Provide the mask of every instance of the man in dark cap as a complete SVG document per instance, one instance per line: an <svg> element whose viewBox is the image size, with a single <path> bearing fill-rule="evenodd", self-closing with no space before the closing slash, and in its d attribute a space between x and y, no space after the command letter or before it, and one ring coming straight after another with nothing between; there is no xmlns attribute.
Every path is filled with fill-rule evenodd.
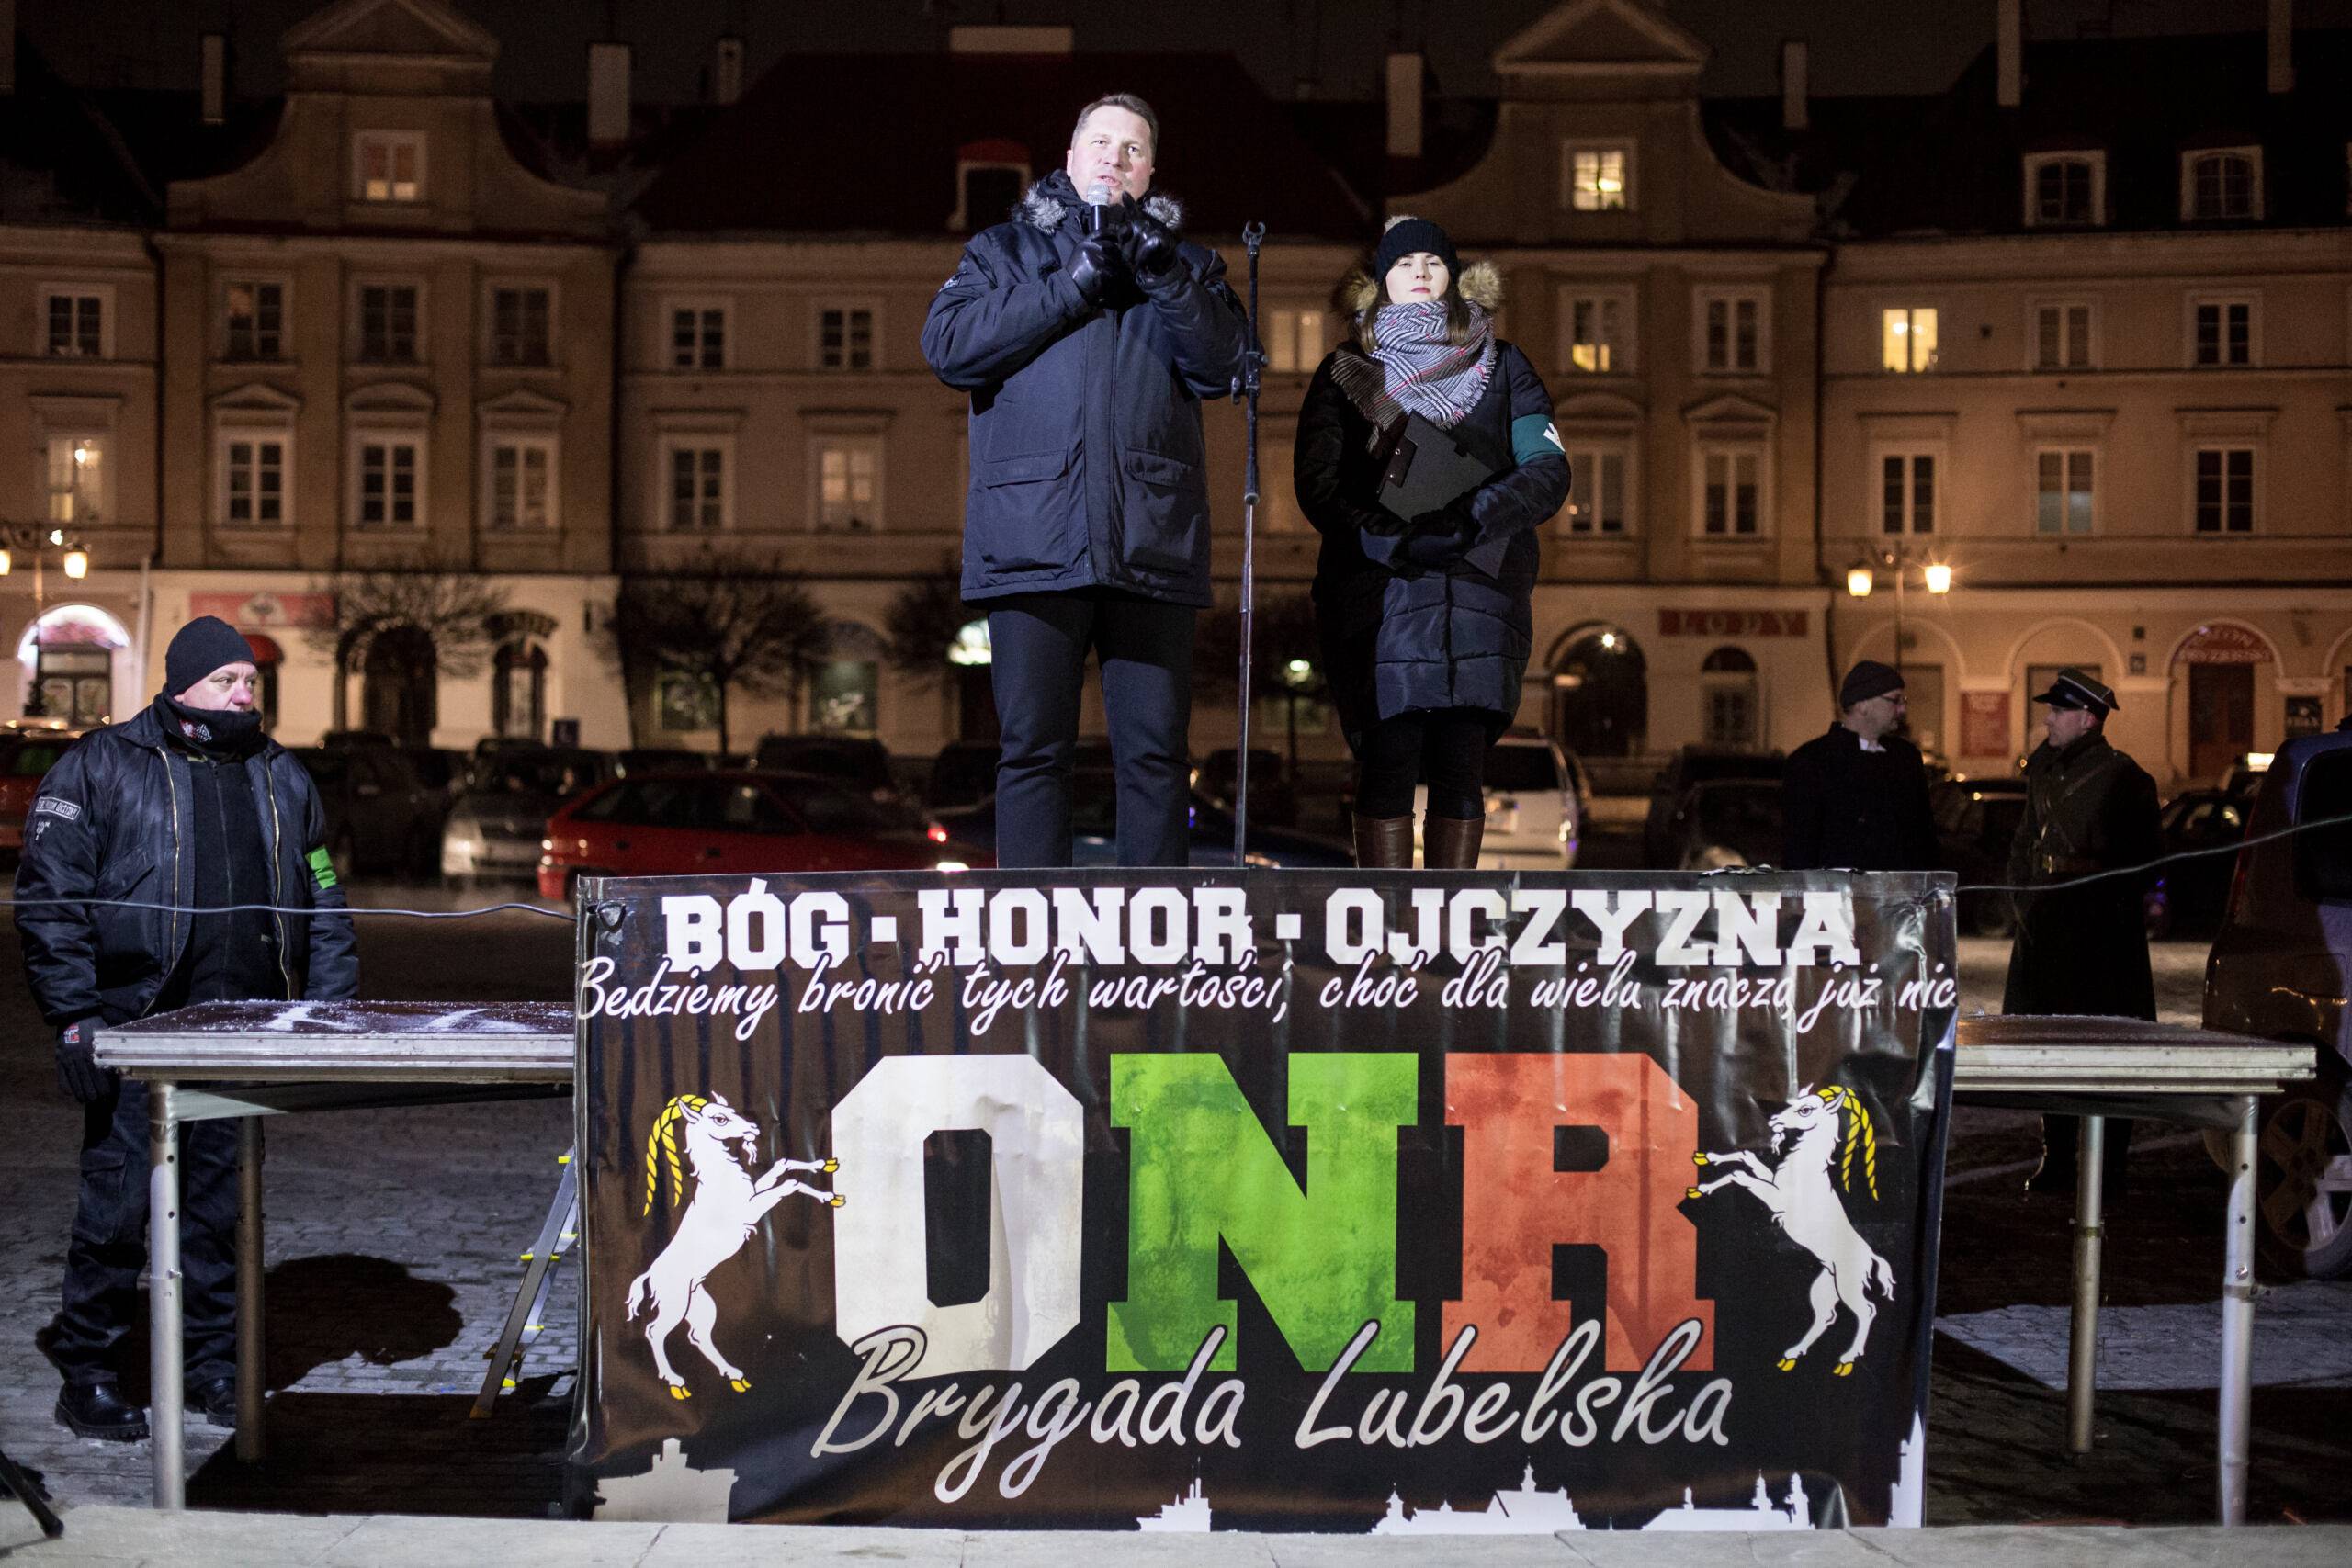
<svg viewBox="0 0 2352 1568"><path fill-rule="evenodd" d="M1783 864L1790 869L1848 868L1867 871L1931 870L1936 855L1924 764L1917 749L1897 733L1906 715L1903 678L1897 669L1867 659L1855 664L1839 687L1840 716L1826 733L1799 747L1788 759L1783 785L1785 832Z"/></svg>
<svg viewBox="0 0 2352 1568"><path fill-rule="evenodd" d="M2103 735L2104 719L2119 706L2111 689L2086 671L2067 667L2033 701L2046 705L2046 738L2027 761L2028 804L2010 852L2007 881L2037 890L2013 895L2018 919L2004 1001L2005 1013L2113 1016L2154 1020L2156 1012L2142 901L2152 873L2088 877L2152 862L2161 854L2156 787L2149 775ZM2075 1191L2078 1122L2075 1117L2044 1118L2044 1158L2030 1190L2068 1195ZM2109 1122L2102 1171L2109 1193L2120 1190L2130 1123Z"/></svg>
<svg viewBox="0 0 2352 1568"><path fill-rule="evenodd" d="M324 811L304 767L261 731L253 650L231 626L209 615L187 624L169 644L164 692L134 717L85 736L43 778L30 814L15 889L28 989L56 1035L60 1084L85 1110L79 1201L67 1249L62 1305L46 1348L65 1380L55 1414L82 1437L132 1440L147 1436L146 1412L121 1397L115 1355L131 1323L145 1258L149 1122L146 1088L95 1063L94 1031L205 1000L345 999L356 992L356 959L350 919L326 851ZM232 1120L184 1123L178 1155L187 1404L220 1426L234 1421L236 1130Z"/></svg>

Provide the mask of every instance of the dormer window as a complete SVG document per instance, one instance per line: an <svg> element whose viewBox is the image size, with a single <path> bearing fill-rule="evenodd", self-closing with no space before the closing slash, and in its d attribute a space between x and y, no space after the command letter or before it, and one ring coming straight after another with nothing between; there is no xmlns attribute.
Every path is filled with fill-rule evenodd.
<svg viewBox="0 0 2352 1568"><path fill-rule="evenodd" d="M2261 148L2254 147L2207 150L2182 155L2181 204L2183 221L2232 221L2260 220L2264 215Z"/></svg>
<svg viewBox="0 0 2352 1568"><path fill-rule="evenodd" d="M1562 205L1576 211L1593 212L1630 209L1633 206L1634 151L1630 144L1570 142L1564 148Z"/></svg>
<svg viewBox="0 0 2352 1568"><path fill-rule="evenodd" d="M1027 188L1032 170L1026 145L1004 139L989 139L966 144L957 150L956 206L949 220L949 228L959 232L975 232L1006 220Z"/></svg>
<svg viewBox="0 0 2352 1568"><path fill-rule="evenodd" d="M2030 155L2025 162L2025 221L2029 227L2098 226L2105 221L2104 154L2096 152Z"/></svg>
<svg viewBox="0 0 2352 1568"><path fill-rule="evenodd" d="M425 141L422 132L362 131L355 139L355 198L363 202L387 204L413 204L424 200Z"/></svg>

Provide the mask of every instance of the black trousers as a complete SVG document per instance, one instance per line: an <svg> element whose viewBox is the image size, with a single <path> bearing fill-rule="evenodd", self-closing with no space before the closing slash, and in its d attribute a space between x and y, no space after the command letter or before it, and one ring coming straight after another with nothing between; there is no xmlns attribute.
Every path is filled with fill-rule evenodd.
<svg viewBox="0 0 2352 1568"><path fill-rule="evenodd" d="M1000 868L1063 867L1073 861L1070 792L1085 662L1091 649L1101 666L1104 710L1114 770L1117 855L1120 866L1183 866L1189 863L1189 728L1194 608L1106 591L1022 594L989 602L992 684L1001 731L996 801L997 859Z"/></svg>
<svg viewBox="0 0 2352 1568"><path fill-rule="evenodd" d="M112 1382L120 1375L116 1355L140 1308L139 1284L147 1266L149 1145L148 1089L141 1080L123 1078L115 1096L85 1106L78 1202L67 1251L62 1310L50 1352L69 1384ZM238 1128L233 1118L180 1124L178 1161L185 1379L190 1384L234 1374Z"/></svg>
<svg viewBox="0 0 2352 1568"><path fill-rule="evenodd" d="M1355 812L1368 818L1392 818L1410 815L1416 785L1427 784L1427 814L1462 821L1484 818L1483 771L1494 716L1482 709L1453 708L1405 713L1370 724L1363 732L1360 751Z"/></svg>

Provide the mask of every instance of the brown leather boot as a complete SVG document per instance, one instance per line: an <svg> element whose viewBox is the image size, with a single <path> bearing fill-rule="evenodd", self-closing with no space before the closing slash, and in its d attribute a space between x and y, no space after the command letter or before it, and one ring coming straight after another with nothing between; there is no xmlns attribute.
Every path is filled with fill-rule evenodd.
<svg viewBox="0 0 2352 1568"><path fill-rule="evenodd" d="M1352 818L1356 863L1362 869L1410 869L1413 864L1413 819L1410 815L1388 818L1374 818L1358 814Z"/></svg>
<svg viewBox="0 0 2352 1568"><path fill-rule="evenodd" d="M1484 818L1459 819L1430 815L1423 818L1423 863L1426 869L1471 869L1476 866L1483 836Z"/></svg>

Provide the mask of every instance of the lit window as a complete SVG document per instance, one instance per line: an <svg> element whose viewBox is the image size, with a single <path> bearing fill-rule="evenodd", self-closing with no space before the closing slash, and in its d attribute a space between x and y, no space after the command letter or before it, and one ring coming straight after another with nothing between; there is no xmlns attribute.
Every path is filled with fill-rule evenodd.
<svg viewBox="0 0 2352 1568"><path fill-rule="evenodd" d="M384 438L361 440L358 450L356 526L363 528L413 528L420 521L420 445L413 439Z"/></svg>
<svg viewBox="0 0 2352 1568"><path fill-rule="evenodd" d="M2090 342L2091 307L2085 303L2049 303L2036 306L2036 367L2044 370L2086 368L2091 365Z"/></svg>
<svg viewBox="0 0 2352 1568"><path fill-rule="evenodd" d="M1932 371L1938 365L1937 310L1933 308L1889 308L1883 311L1882 367L1888 371L1909 373Z"/></svg>
<svg viewBox="0 0 2352 1568"><path fill-rule="evenodd" d="M2194 363L2199 367L2244 367L2253 363L2253 305L2249 300L2204 300L2195 304Z"/></svg>
<svg viewBox="0 0 2352 1568"><path fill-rule="evenodd" d="M2049 448L2037 453L2037 533L2047 536L2086 535L2092 533L2094 518L2094 452L2081 448Z"/></svg>
<svg viewBox="0 0 2352 1568"><path fill-rule="evenodd" d="M553 442L544 438L533 439L503 439L492 444L491 454L489 526L492 532L541 531L552 525L553 466Z"/></svg>
<svg viewBox="0 0 2352 1568"><path fill-rule="evenodd" d="M281 357L284 315L284 289L278 282L238 281L230 283L225 289L225 354L230 360L267 361Z"/></svg>
<svg viewBox="0 0 2352 1568"><path fill-rule="evenodd" d="M360 358L376 363L414 363L417 357L419 289L412 285L368 285L360 289Z"/></svg>
<svg viewBox="0 0 2352 1568"><path fill-rule="evenodd" d="M1619 295L1589 295L1570 297L1567 314L1568 343L1565 359L1573 369L1598 374L1624 373L1631 369L1630 301Z"/></svg>
<svg viewBox="0 0 2352 1568"><path fill-rule="evenodd" d="M1265 346L1270 369L1282 373L1310 373L1318 366L1324 355L1325 312L1313 310L1278 310L1268 312L1269 337Z"/></svg>
<svg viewBox="0 0 2352 1568"><path fill-rule="evenodd" d="M1705 457L1702 527L1709 537L1755 537L1760 531L1761 454L1752 449L1710 451Z"/></svg>
<svg viewBox="0 0 2352 1568"><path fill-rule="evenodd" d="M873 341L873 312L866 309L825 309L820 312L820 368L831 369L866 370L874 367Z"/></svg>
<svg viewBox="0 0 2352 1568"><path fill-rule="evenodd" d="M104 299L102 295L51 291L47 297L45 354L54 357L101 357L104 352Z"/></svg>
<svg viewBox="0 0 2352 1568"><path fill-rule="evenodd" d="M681 446L670 450L669 527L676 531L710 531L724 525L725 451L722 447Z"/></svg>
<svg viewBox="0 0 2352 1568"><path fill-rule="evenodd" d="M357 139L356 151L358 198L370 203L415 203L423 198L424 137L416 133L363 132Z"/></svg>
<svg viewBox="0 0 2352 1568"><path fill-rule="evenodd" d="M1623 447L1578 446L1570 449L1571 495L1562 516L1566 532L1577 536L1621 536L1627 532L1629 521L1627 485L1628 454Z"/></svg>
<svg viewBox="0 0 2352 1568"><path fill-rule="evenodd" d="M492 292L492 363L503 366L546 366L551 362L550 320L551 303L550 291L545 288L499 288Z"/></svg>
<svg viewBox="0 0 2352 1568"><path fill-rule="evenodd" d="M1628 154L1624 147L1586 147L1570 149L1569 206L1579 211L1622 210L1629 206Z"/></svg>
<svg viewBox="0 0 2352 1568"><path fill-rule="evenodd" d="M2261 216L2257 156L2250 150L2190 154L2186 158L2185 216L2193 220L2232 220L2257 219Z"/></svg>
<svg viewBox="0 0 2352 1568"><path fill-rule="evenodd" d="M102 436L50 436L47 445L49 480L49 521L58 524L91 526L104 523L106 443Z"/></svg>
<svg viewBox="0 0 2352 1568"><path fill-rule="evenodd" d="M2195 530L2201 535L2245 534L2254 531L2256 452L2250 447L2202 447L2195 450Z"/></svg>
<svg viewBox="0 0 2352 1568"><path fill-rule="evenodd" d="M1935 528L1937 461L1933 453L1885 454L1882 458L1882 533L1892 536L1932 533Z"/></svg>
<svg viewBox="0 0 2352 1568"><path fill-rule="evenodd" d="M820 442L816 449L818 471L817 525L821 528L864 531L880 524L880 451L878 443L868 439L835 439Z"/></svg>
<svg viewBox="0 0 2352 1568"><path fill-rule="evenodd" d="M671 367L681 369L717 369L724 367L726 348L726 310L722 305L678 306L671 311Z"/></svg>

